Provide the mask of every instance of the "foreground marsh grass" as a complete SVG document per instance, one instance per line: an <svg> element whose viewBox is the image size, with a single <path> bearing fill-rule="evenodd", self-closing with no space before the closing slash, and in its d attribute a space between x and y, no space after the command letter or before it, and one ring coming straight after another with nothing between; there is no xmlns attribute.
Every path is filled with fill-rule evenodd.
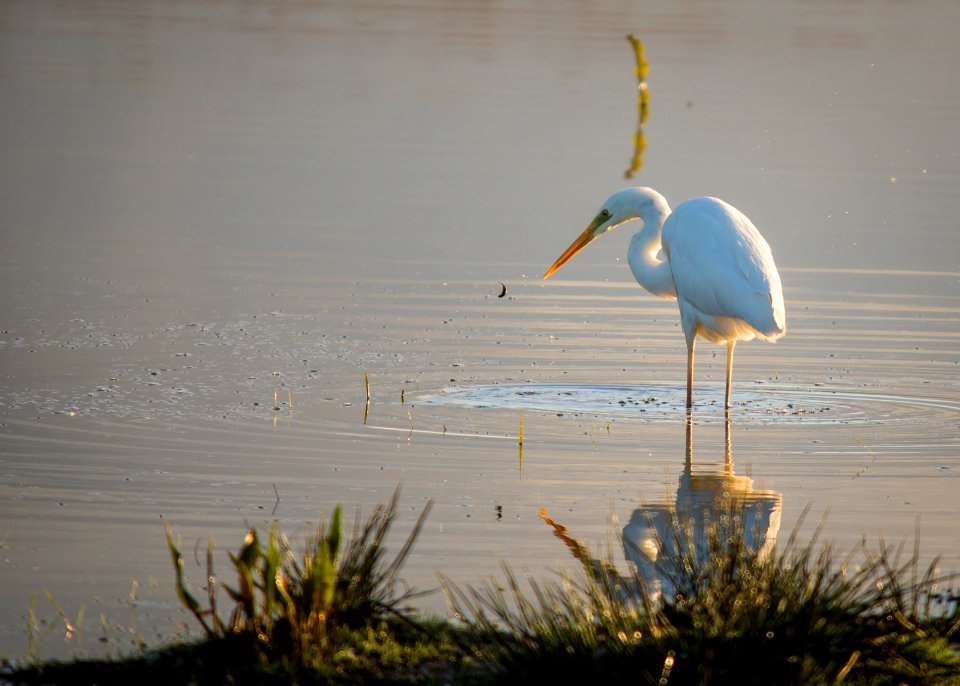
<svg viewBox="0 0 960 686"><path fill-rule="evenodd" d="M916 554L901 564L900 549L863 547L844 558L816 539L799 546L795 533L780 551L752 551L736 508L716 515L705 539L696 537L682 517L674 520L672 545L681 552L660 570L671 592L658 593L637 572L621 573L610 560L594 557L586 546L544 515L580 564L575 574L524 584L505 564L503 579L465 590L442 579L456 621L420 618L405 605L416 593L401 586L398 574L430 509L426 508L393 560L386 562L384 540L396 513L399 491L344 540L339 507L326 528L321 525L299 555L276 525L263 536L250 530L231 561L238 578L234 587L217 580L209 549L205 603L189 590L178 545L171 531L167 533L180 599L205 631L206 639L122 660L37 664L4 674L11 683L129 683L136 680L172 683L363 683L488 684L592 679L605 683L678 684L960 684L960 598L954 586L946 587L934 564L920 574ZM217 589L222 587L232 604L228 615L221 614Z"/></svg>
<svg viewBox="0 0 960 686"><path fill-rule="evenodd" d="M882 545L874 552L865 546L844 558L815 538L801 547L794 534L780 552L753 551L736 507L717 516L700 544L688 521L675 519L671 534L680 554L658 570L674 593L660 595L645 578L635 573L621 575L610 561L592 557L589 550L546 516L579 562L582 574L543 581L527 579L528 591L510 569L504 566L505 583L492 582L480 589L461 590L448 581L446 586L455 613L483 648L482 655L502 679L598 679L605 683L694 684L960 684L958 593L954 588L943 589L934 564L918 576L917 555L901 564L901 552Z"/></svg>
<svg viewBox="0 0 960 686"><path fill-rule="evenodd" d="M167 527L167 539L176 574L177 591L181 601L202 626L208 638L247 634L257 637L266 656L276 655L305 664L324 659L337 646L330 641L337 629L366 627L389 616L402 620L412 613L404 605L418 593L410 589L400 591L398 575L431 508L428 503L402 547L391 562L386 562L384 542L396 513L399 496L399 488L387 506L378 506L363 525L357 519L352 536L344 543L341 508L337 506L326 531L321 523L301 554L297 553L285 534L274 525L262 544L256 528L248 531L237 554L229 556L238 577L236 587L219 583L213 567L213 543L207 548L207 608L203 607L190 591L183 573L183 557L171 529ZM221 586L235 605L225 621L218 609L217 590Z"/></svg>

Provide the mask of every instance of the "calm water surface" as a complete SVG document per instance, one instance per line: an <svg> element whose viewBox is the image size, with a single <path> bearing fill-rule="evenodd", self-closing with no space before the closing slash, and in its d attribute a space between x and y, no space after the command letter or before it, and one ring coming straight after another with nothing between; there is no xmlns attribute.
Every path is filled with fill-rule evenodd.
<svg viewBox="0 0 960 686"><path fill-rule="evenodd" d="M826 513L824 536L846 550L862 539L912 545L918 520L923 561L942 553L946 570L960 567L956 500L960 473L960 181L959 7L949 3L733 2L562 4L418 3L68 3L31 0L0 8L0 505L0 655L27 653L27 608L36 593L38 615L56 619L46 588L72 617L84 605L84 625L68 644L56 624L39 644L40 656L126 650L195 628L177 608L163 535L164 522L181 532L187 551L212 534L221 548L237 547L246 527L278 520L287 530L307 532L339 502L367 513L403 484L398 541L430 498L437 503L405 572L417 588L435 587L437 570L464 584L495 574L502 558L537 575L571 564L539 510L598 545L636 518L722 483L751 492L775 511L783 540L809 505L805 533ZM786 294L789 333L779 344L738 346L730 437L732 461L724 467L723 349L706 343L699 348L691 464L685 467L684 347L674 303L654 299L633 282L625 258L629 227L605 237L544 285L538 278L613 190L629 183L655 186L673 203L703 193L724 197L748 214L773 246ZM646 44L650 106L639 170L623 178L636 153L637 93L629 31ZM429 612L445 611L437 593L419 602ZM365 408L364 373L373 397Z"/></svg>

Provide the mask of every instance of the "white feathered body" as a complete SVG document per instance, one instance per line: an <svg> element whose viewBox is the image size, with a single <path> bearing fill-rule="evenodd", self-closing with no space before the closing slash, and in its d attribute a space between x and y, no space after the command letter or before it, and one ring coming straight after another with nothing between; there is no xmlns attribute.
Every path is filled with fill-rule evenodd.
<svg viewBox="0 0 960 686"><path fill-rule="evenodd" d="M711 196L686 200L668 214L662 226L662 254L669 267L680 312L682 326L689 345L697 334L713 342L748 340L758 337L774 342L785 334L785 311L780 279L769 245L747 217L728 203ZM646 285L635 267L633 272L642 285ZM656 294L668 297L674 295L668 291Z"/></svg>

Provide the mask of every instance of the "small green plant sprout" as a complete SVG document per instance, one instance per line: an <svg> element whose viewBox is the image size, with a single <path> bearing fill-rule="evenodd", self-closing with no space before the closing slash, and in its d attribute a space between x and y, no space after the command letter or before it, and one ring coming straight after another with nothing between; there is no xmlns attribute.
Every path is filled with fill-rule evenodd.
<svg viewBox="0 0 960 686"><path fill-rule="evenodd" d="M370 386L369 379L367 372L364 375L364 381L366 398L365 400L364 411L363 424L366 425L368 418L370 409L371 401Z"/></svg>

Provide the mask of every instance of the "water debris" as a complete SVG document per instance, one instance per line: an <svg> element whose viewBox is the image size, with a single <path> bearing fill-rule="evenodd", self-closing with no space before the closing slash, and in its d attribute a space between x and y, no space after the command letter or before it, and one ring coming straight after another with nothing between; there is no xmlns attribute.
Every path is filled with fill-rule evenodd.
<svg viewBox="0 0 960 686"><path fill-rule="evenodd" d="M498 298L502 298L506 296L508 291L506 285L502 282L498 282L501 287L501 291L499 295L498 294Z"/></svg>

